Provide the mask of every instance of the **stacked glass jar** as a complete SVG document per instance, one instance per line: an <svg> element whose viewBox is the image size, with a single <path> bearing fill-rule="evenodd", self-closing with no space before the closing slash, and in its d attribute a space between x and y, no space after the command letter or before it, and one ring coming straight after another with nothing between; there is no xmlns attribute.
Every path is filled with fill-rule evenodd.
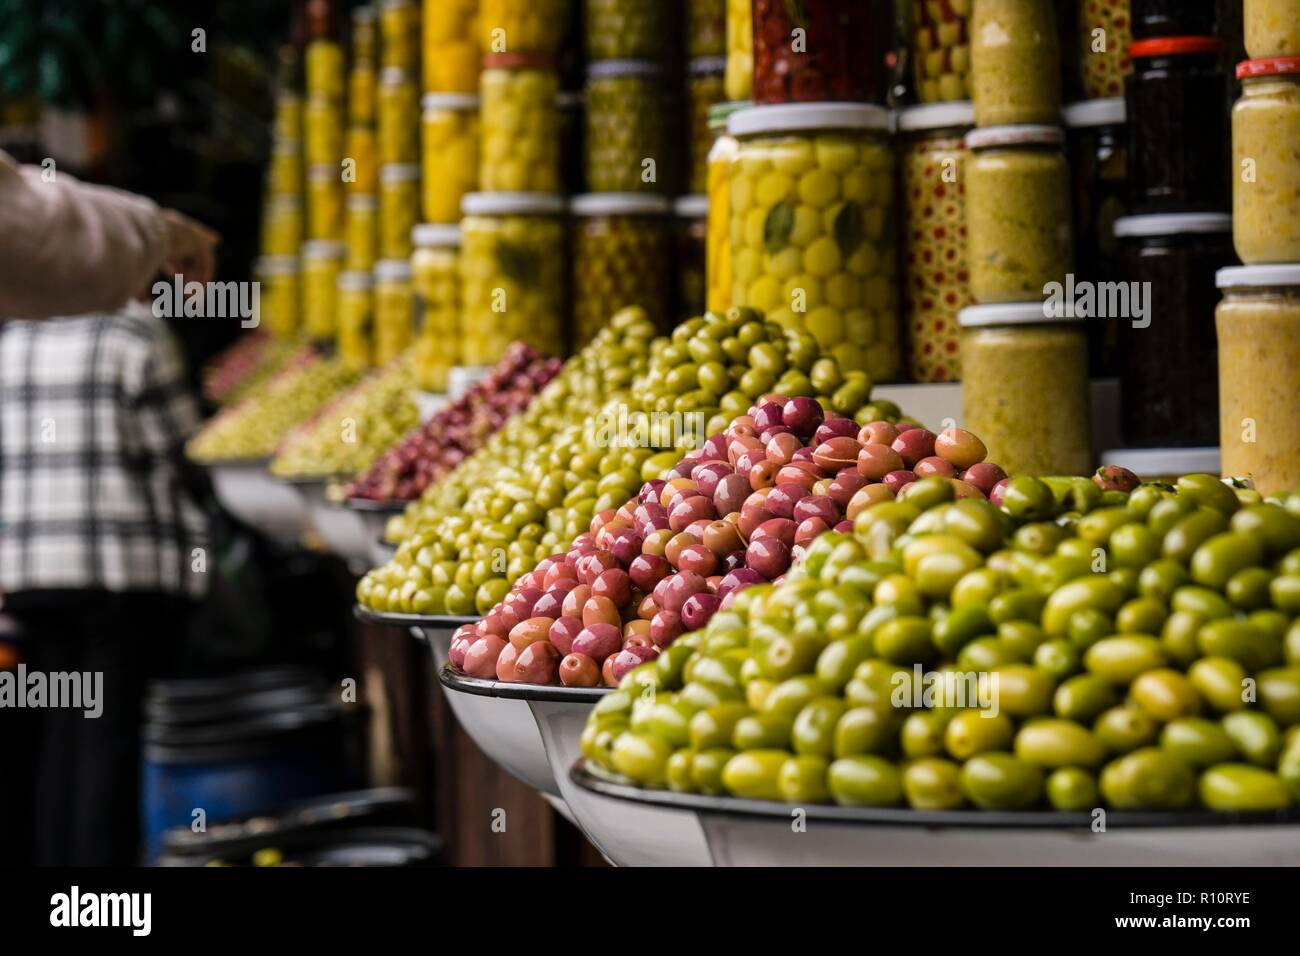
<svg viewBox="0 0 1300 956"><path fill-rule="evenodd" d="M422 224L413 230L412 279L420 325L414 352L414 371L418 385L429 392L442 393L447 392L450 369L459 364L461 331L459 258L460 228L455 224Z"/></svg>
<svg viewBox="0 0 1300 956"><path fill-rule="evenodd" d="M306 165L306 240L342 241L343 236L344 182L346 172L343 168L345 116L345 72L342 48L334 35L331 24L323 17L311 17L311 36L304 53L305 87L303 159Z"/></svg>
<svg viewBox="0 0 1300 956"><path fill-rule="evenodd" d="M379 44L375 11L370 5L354 8L352 15L351 56L348 75L347 128L344 154L350 163L351 177L345 177L347 196L344 211L345 266L336 279L336 342L338 355L355 368L363 369L369 366L372 352L373 279L371 273L377 259L378 229L378 188L379 166L375 129L378 98ZM395 12L386 9L385 14L391 18Z"/></svg>
<svg viewBox="0 0 1300 956"><path fill-rule="evenodd" d="M291 58L286 55L280 77L281 87L276 96L270 164L264 192L260 240L261 256L253 265L253 271L262 291L258 322L274 334L294 334L300 326L299 255L305 232L303 206L305 188L303 170L303 100L296 90Z"/></svg>
<svg viewBox="0 0 1300 956"><path fill-rule="evenodd" d="M965 101L970 100L970 3L935 3L930 0L912 0L913 76L918 97L922 103Z"/></svg>

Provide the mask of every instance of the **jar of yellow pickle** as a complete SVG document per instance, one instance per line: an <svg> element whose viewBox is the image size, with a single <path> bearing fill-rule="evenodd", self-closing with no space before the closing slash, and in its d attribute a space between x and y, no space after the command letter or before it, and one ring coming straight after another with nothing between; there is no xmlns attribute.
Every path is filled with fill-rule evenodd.
<svg viewBox="0 0 1300 956"><path fill-rule="evenodd" d="M912 0L913 14L913 73L918 96L923 103L970 100L970 22L971 2L935 2L931 0Z"/></svg>
<svg viewBox="0 0 1300 956"><path fill-rule="evenodd" d="M423 88L425 92L452 93L473 93L477 91L482 52L479 45L478 0L424 0L422 20L423 39L422 48Z"/></svg>
<svg viewBox="0 0 1300 956"><path fill-rule="evenodd" d="M1244 38L1249 57L1253 59L1300 56L1300 12L1294 0L1244 0Z"/></svg>
<svg viewBox="0 0 1300 956"><path fill-rule="evenodd" d="M419 167L411 164L391 164L380 167L379 218L379 255L381 259L394 259L408 257L411 252L410 234L416 223L419 206Z"/></svg>
<svg viewBox="0 0 1300 956"><path fill-rule="evenodd" d="M1059 123L1061 95L1061 58L1053 4L1043 0L981 0L973 6L971 29L971 85L977 126Z"/></svg>
<svg viewBox="0 0 1300 956"><path fill-rule="evenodd" d="M300 140L278 140L273 143L268 175L268 189L272 196L300 196L303 189L303 166L302 145Z"/></svg>
<svg viewBox="0 0 1300 956"><path fill-rule="evenodd" d="M726 0L726 43L727 59L725 88L727 99L731 101L750 100L753 80L753 28L751 0Z"/></svg>
<svg viewBox="0 0 1300 956"><path fill-rule="evenodd" d="M361 370L371 367L374 296L374 279L369 271L344 271L338 276L338 325L336 343L338 357L352 368Z"/></svg>
<svg viewBox="0 0 1300 956"><path fill-rule="evenodd" d="M273 137L278 140L300 140L303 135L303 100L298 94L290 92L281 92L276 95L273 125Z"/></svg>
<svg viewBox="0 0 1300 956"><path fill-rule="evenodd" d="M261 236L261 252L265 257L297 256L304 235L303 209L301 198L297 196L270 196L264 208Z"/></svg>
<svg viewBox="0 0 1300 956"><path fill-rule="evenodd" d="M490 54L484 58L481 86L481 139L479 189L486 191L530 192L557 192L560 184L557 95L558 77L550 58L540 54Z"/></svg>
<svg viewBox="0 0 1300 956"><path fill-rule="evenodd" d="M467 194L462 204L461 300L464 335L462 361L469 365L494 365L511 342L522 339L547 354L563 355L568 334L566 244L563 218L564 199L554 194L484 193Z"/></svg>
<svg viewBox="0 0 1300 956"><path fill-rule="evenodd" d="M419 12L413 0L381 0L379 15L380 53L380 65L384 68L394 68L410 71L415 70L418 52L417 45L419 30Z"/></svg>
<svg viewBox="0 0 1300 956"><path fill-rule="evenodd" d="M301 315L300 265L296 256L267 256L254 261L252 274L259 285L258 304L258 325L276 336L292 336L298 331Z"/></svg>
<svg viewBox="0 0 1300 956"><path fill-rule="evenodd" d="M709 154L714 138L710 118L712 109L725 100L724 79L725 57L707 57L689 61L688 93L689 109L688 125L689 147L689 166L686 178L687 193L704 194L707 190L707 167Z"/></svg>
<svg viewBox="0 0 1300 956"><path fill-rule="evenodd" d="M592 340L616 312L627 306L641 306L658 329L667 332L671 327L672 257L668 215L670 207L666 197L636 193L595 193L574 197L569 205L573 220L573 348L580 349Z"/></svg>
<svg viewBox="0 0 1300 956"><path fill-rule="evenodd" d="M346 208L346 240L347 250L346 269L350 271L362 271L369 273L377 259L378 203L375 195L353 194L348 196Z"/></svg>
<svg viewBox="0 0 1300 956"><path fill-rule="evenodd" d="M325 39L314 39L307 44L304 57L306 94L310 97L323 97L337 102L342 99L344 79L344 57L342 47L334 41Z"/></svg>
<svg viewBox="0 0 1300 956"><path fill-rule="evenodd" d="M353 63L365 62L374 63L377 59L378 47L375 10L371 5L365 4L353 8L351 15L351 59Z"/></svg>
<svg viewBox="0 0 1300 956"><path fill-rule="evenodd" d="M1238 171L1233 180L1233 226L1236 251L1244 263L1300 263L1300 57L1249 60L1238 65L1236 72L1241 84L1241 94L1232 111L1233 168ZM1300 4L1293 11L1300 19Z"/></svg>
<svg viewBox="0 0 1300 956"><path fill-rule="evenodd" d="M380 164L418 162L418 142L419 116L418 95L412 74L402 69L386 68L381 72L377 105L377 144Z"/></svg>
<svg viewBox="0 0 1300 956"><path fill-rule="evenodd" d="M339 163L342 151L344 110L339 102L320 97L310 97L307 102L304 111L304 160L308 166Z"/></svg>
<svg viewBox="0 0 1300 956"><path fill-rule="evenodd" d="M352 161L351 176L344 179L349 192L355 194L373 194L377 192L379 162L376 155L375 130L368 126L353 126L348 129L345 150L346 154L345 158Z"/></svg>
<svg viewBox="0 0 1300 956"><path fill-rule="evenodd" d="M705 272L708 202L706 195L686 195L675 200L673 206L676 258L676 276L677 296L675 316L682 320L701 315L705 311L706 285Z"/></svg>
<svg viewBox="0 0 1300 956"><path fill-rule="evenodd" d="M479 97L473 94L455 93L448 94L433 93L423 96L421 157L422 161L422 209L425 221L433 223L457 222L460 217L460 204L464 195L477 189L479 169Z"/></svg>
<svg viewBox="0 0 1300 956"><path fill-rule="evenodd" d="M482 37L482 49L489 53L541 53L553 55L558 52L565 28L569 21L569 0L481 0L480 7L479 27Z"/></svg>
<svg viewBox="0 0 1300 956"><path fill-rule="evenodd" d="M305 331L313 340L326 341L335 339L337 324L337 282L344 263L346 248L345 243L329 241L310 241L303 244L301 252L301 263L303 290L303 323Z"/></svg>
<svg viewBox="0 0 1300 956"><path fill-rule="evenodd" d="M310 166L307 173L306 239L318 239L339 240L343 238L343 228L344 192L339 169L333 164L321 166Z"/></svg>
<svg viewBox="0 0 1300 956"><path fill-rule="evenodd" d="M355 125L370 125L374 123L378 81L377 72L371 62L355 62L349 72L348 89L348 103L347 118L349 123Z"/></svg>
<svg viewBox="0 0 1300 956"><path fill-rule="evenodd" d="M897 377L902 363L896 297L893 154L887 138L889 113L876 105L842 103L798 103L755 107L732 114L727 128L740 141L731 166L729 223L732 252L732 306L750 306L766 312L769 320L812 335L825 353L835 357L842 370L864 370L879 382Z"/></svg>
<svg viewBox="0 0 1300 956"><path fill-rule="evenodd" d="M414 353L414 369L419 386L428 391L443 393L447 392L450 368L460 364L461 329L460 325L459 226L447 224L420 224L412 232L414 250L411 257L413 281L421 322Z"/></svg>
<svg viewBox="0 0 1300 956"><path fill-rule="evenodd" d="M708 157L707 176L707 190L708 210L706 228L706 307L709 311L724 312L730 308L732 290L730 232L730 168L738 147L737 139L727 132L727 122L730 115L740 109L749 107L749 103L724 103L710 109L710 130L714 137Z"/></svg>
<svg viewBox="0 0 1300 956"><path fill-rule="evenodd" d="M413 340L416 321L411 262L407 259L384 259L376 263L374 274L374 328L372 362L378 366L384 365L405 350Z"/></svg>

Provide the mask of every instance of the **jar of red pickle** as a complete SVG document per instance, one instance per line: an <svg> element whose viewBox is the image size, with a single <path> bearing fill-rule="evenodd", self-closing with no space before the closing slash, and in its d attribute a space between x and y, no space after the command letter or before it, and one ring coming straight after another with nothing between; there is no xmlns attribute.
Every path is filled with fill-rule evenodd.
<svg viewBox="0 0 1300 956"><path fill-rule="evenodd" d="M887 3L865 3L860 0L804 0L796 4L785 0L753 0L754 71L752 100L757 104L840 101L882 102L888 85L885 59L892 41L892 5Z"/></svg>

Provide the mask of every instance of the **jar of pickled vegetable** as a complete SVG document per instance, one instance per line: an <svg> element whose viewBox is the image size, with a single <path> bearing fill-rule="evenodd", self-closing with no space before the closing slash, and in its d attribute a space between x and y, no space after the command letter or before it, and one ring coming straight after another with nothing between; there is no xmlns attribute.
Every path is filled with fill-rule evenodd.
<svg viewBox="0 0 1300 956"><path fill-rule="evenodd" d="M354 7L351 13L351 59L353 63L367 62L372 63L377 61L378 43L376 28L376 17L374 8L368 4Z"/></svg>
<svg viewBox="0 0 1300 956"><path fill-rule="evenodd" d="M405 70L389 68L381 72L377 106L377 144L380 164L418 162L419 99L412 75Z"/></svg>
<svg viewBox="0 0 1300 956"><path fill-rule="evenodd" d="M585 30L587 57L589 61L620 59L664 59L669 53L668 39L675 36L675 24L665 23L665 18L673 15L660 0L585 0Z"/></svg>
<svg viewBox="0 0 1300 956"><path fill-rule="evenodd" d="M378 202L374 195L353 194L347 198L345 239L347 247L346 270L370 273L377 258Z"/></svg>
<svg viewBox="0 0 1300 956"><path fill-rule="evenodd" d="M344 191L338 168L332 164L323 166L310 166L307 171L306 238L311 239L341 240L343 236Z"/></svg>
<svg viewBox="0 0 1300 956"><path fill-rule="evenodd" d="M726 0L726 44L727 58L725 93L729 101L745 101L751 99L753 74L753 35L752 0Z"/></svg>
<svg viewBox="0 0 1300 956"><path fill-rule="evenodd" d="M482 54L479 43L478 0L424 0L422 22L422 50L423 88L426 93L477 93L479 73Z"/></svg>
<svg viewBox="0 0 1300 956"><path fill-rule="evenodd" d="M274 112L273 131L274 138L278 140L298 140L302 138L304 131L303 101L296 93L281 92L276 95Z"/></svg>
<svg viewBox="0 0 1300 956"><path fill-rule="evenodd" d="M706 307L709 311L724 312L731 307L732 288L730 232L730 179L731 165L738 148L738 140L727 131L727 123L730 115L739 109L749 107L747 103L727 103L716 106L710 110L710 128L714 137L708 158L707 177L707 195L708 209L706 227Z"/></svg>
<svg viewBox="0 0 1300 956"><path fill-rule="evenodd" d="M1127 50L1131 37L1131 26L1129 0L1082 0L1079 4L1079 31L1081 71L1084 94L1091 99L1122 97L1124 88L1124 78L1131 71Z"/></svg>
<svg viewBox="0 0 1300 956"><path fill-rule="evenodd" d="M664 79L659 65L648 61L614 60L593 63L588 71L586 126L586 181L593 192L671 192L673 165L663 92Z"/></svg>
<svg viewBox="0 0 1300 956"><path fill-rule="evenodd" d="M1130 295L1105 301L1106 318L1094 318L1091 323L1117 326L1119 345L1121 433L1127 446L1170 447L1212 446L1216 440L1218 419L1214 305L1217 294L1213 278L1220 269L1235 264L1231 240L1232 218L1223 213L1188 213L1124 217L1113 225L1122 250L1122 278ZM1103 308L1103 293L1099 288L1095 310Z"/></svg>
<svg viewBox="0 0 1300 956"><path fill-rule="evenodd" d="M885 57L892 47L893 26L892 3L863 3L858 0L803 0L797 4L781 0L753 0L753 100L757 105L795 102L864 101L883 102L887 89Z"/></svg>
<svg viewBox="0 0 1300 956"><path fill-rule="evenodd" d="M374 296L374 279L369 271L345 271L338 276L338 327L336 343L338 357L352 368L361 370L371 367Z"/></svg>
<svg viewBox="0 0 1300 956"><path fill-rule="evenodd" d="M1042 302L970 306L960 312L962 333L962 377L963 427L979 435L987 446L989 457L1013 475L1082 475L1091 470L1087 342L1082 320L1045 318Z"/></svg>
<svg viewBox="0 0 1300 956"><path fill-rule="evenodd" d="M292 336L298 331L301 319L301 294L299 261L296 256L266 256L255 261L252 269L255 280L259 283L258 308L258 324L275 336Z"/></svg>
<svg viewBox="0 0 1300 956"><path fill-rule="evenodd" d="M1244 263L1300 263L1300 56L1245 61L1236 68L1243 92L1232 113L1233 187L1233 230L1236 250ZM1292 9L1296 18L1300 20L1300 5Z"/></svg>
<svg viewBox="0 0 1300 956"><path fill-rule="evenodd" d="M342 270L347 246L342 242L324 241L312 241L303 244L301 252L303 292L303 325L308 336L315 340L333 341L337 330L337 289L338 277Z"/></svg>
<svg viewBox="0 0 1300 956"><path fill-rule="evenodd" d="M886 110L866 104L767 105L733 113L728 129L739 141L730 180L730 239L732 250L732 306L748 305L766 312L769 320L811 334L843 370L865 370L878 381L897 377L901 364L895 276L894 157L886 136L890 118Z"/></svg>
<svg viewBox="0 0 1300 956"><path fill-rule="evenodd" d="M903 298L910 378L918 382L955 381L961 377L959 312L971 303L966 243L965 170L968 154L963 138L975 121L973 107L969 101L921 105L900 111L897 125L906 138L901 160L904 211L903 248Z"/></svg>
<svg viewBox="0 0 1300 956"><path fill-rule="evenodd" d="M368 62L356 62L349 73L348 84L348 100L347 119L351 125L372 125L375 120L375 107L377 96L378 77L374 66Z"/></svg>
<svg viewBox="0 0 1300 956"><path fill-rule="evenodd" d="M335 164L339 161L343 143L343 108L339 103L322 97L313 97L308 100L304 109L304 160L309 165Z"/></svg>
<svg viewBox="0 0 1300 956"><path fill-rule="evenodd" d="M558 53L565 28L569 20L569 0L480 0L480 29L483 35L482 48L490 53L540 53L552 55Z"/></svg>
<svg viewBox="0 0 1300 956"><path fill-rule="evenodd" d="M557 192L560 180L557 105L558 79L551 58L530 54L489 54L484 60L481 82L481 122L482 140L480 149L479 188L485 191L530 192Z"/></svg>
<svg viewBox="0 0 1300 956"><path fill-rule="evenodd" d="M346 159L352 159L351 175L343 180L350 194L374 195L378 190L378 163L376 153L376 138L374 129L368 126L353 126L348 129L345 144Z"/></svg>
<svg viewBox="0 0 1300 956"><path fill-rule="evenodd" d="M704 195L689 195L678 198L673 205L676 258L677 298L675 315L680 321L702 315L705 309L705 279L708 197Z"/></svg>
<svg viewBox="0 0 1300 956"><path fill-rule="evenodd" d="M970 2L935 2L931 0L912 0L913 18L913 73L918 96L923 103L950 101L968 101L970 97Z"/></svg>
<svg viewBox="0 0 1300 956"><path fill-rule="evenodd" d="M670 207L666 197L634 193L600 193L574 197L569 208L574 218L573 283L574 296L573 345L575 351L590 342L616 312L627 306L641 306L658 329L666 332L670 327L673 259L668 217Z"/></svg>
<svg viewBox="0 0 1300 956"><path fill-rule="evenodd" d="M379 258L384 259L395 259L407 257L411 252L411 231L416 224L420 201L419 167L411 164L393 164L380 167L379 218Z"/></svg>
<svg viewBox="0 0 1300 956"><path fill-rule="evenodd" d="M1042 0L980 0L974 5L971 33L972 94L977 124L982 127L1016 124L1048 124L1059 122L1061 94L1061 61L1053 4Z"/></svg>
<svg viewBox="0 0 1300 956"><path fill-rule="evenodd" d="M971 294L978 303L995 303L1042 300L1048 283L1063 282L1073 266L1069 169L1062 150L1064 135L1060 128L1047 126L1009 126L975 130L966 136L966 146L973 151L966 168L967 261L969 265Z"/></svg>
<svg viewBox="0 0 1300 956"><path fill-rule="evenodd" d="M332 40L314 39L307 44L304 56L305 90L308 97L321 97L337 102L343 98L344 70L344 57L342 47Z"/></svg>
<svg viewBox="0 0 1300 956"><path fill-rule="evenodd" d="M727 50L726 39L727 0L686 0L686 38L688 59L712 56L725 56Z"/></svg>
<svg viewBox="0 0 1300 956"><path fill-rule="evenodd" d="M1239 267L1221 270L1217 280L1224 297L1218 307L1216 319L1219 352L1218 365L1220 396L1220 442L1223 475L1253 478L1256 489L1264 494L1287 493L1300 487L1300 339L1300 264Z"/></svg>
<svg viewBox="0 0 1300 956"><path fill-rule="evenodd" d="M411 258L413 282L421 323L414 353L414 370L419 386L427 391L446 393L450 368L460 364L459 350L462 334L460 325L459 226L443 224L420 224L412 233L414 248Z"/></svg>
<svg viewBox="0 0 1300 956"><path fill-rule="evenodd" d="M408 259L380 259L374 270L374 334L372 352L372 360L375 365L382 366L403 352L413 342L416 319L412 266Z"/></svg>
<svg viewBox="0 0 1300 956"><path fill-rule="evenodd" d="M1300 9L1294 0L1244 0L1243 10L1245 43L1248 54L1253 59L1300 56Z"/></svg>
<svg viewBox="0 0 1300 956"><path fill-rule="evenodd" d="M426 94L423 98L421 157L422 161L422 208L425 221L433 223L457 222L460 217L460 203L465 194L476 190L479 171L479 124L478 117L479 97L474 94Z"/></svg>
<svg viewBox="0 0 1300 956"><path fill-rule="evenodd" d="M301 196L303 188L303 161L301 140L278 140L273 144L268 176L268 189L272 196Z"/></svg>
<svg viewBox="0 0 1300 956"><path fill-rule="evenodd" d="M1216 32L1216 6L1206 0L1130 0L1133 39L1138 40L1166 37L1193 36L1210 36Z"/></svg>
<svg viewBox="0 0 1300 956"><path fill-rule="evenodd" d="M304 236L303 208L301 199L297 196L272 196L265 206L261 234L261 252L267 257L296 256Z"/></svg>
<svg viewBox="0 0 1300 956"><path fill-rule="evenodd" d="M470 365L490 365L497 361L511 342L520 339L549 354L564 354L568 335L566 243L562 215L566 204L554 194L482 193L467 194L462 204L461 302L464 339L462 361Z"/></svg>
<svg viewBox="0 0 1300 956"><path fill-rule="evenodd" d="M689 134L689 167L686 188L689 193L704 194L707 190L707 167L709 153L713 143L714 133L710 121L710 114L713 108L725 100L724 79L725 57L709 57L690 61L688 68Z"/></svg>
<svg viewBox="0 0 1300 956"><path fill-rule="evenodd" d="M413 0L381 0L379 13L380 67L412 71L416 67L417 55L417 38L419 34L419 12Z"/></svg>

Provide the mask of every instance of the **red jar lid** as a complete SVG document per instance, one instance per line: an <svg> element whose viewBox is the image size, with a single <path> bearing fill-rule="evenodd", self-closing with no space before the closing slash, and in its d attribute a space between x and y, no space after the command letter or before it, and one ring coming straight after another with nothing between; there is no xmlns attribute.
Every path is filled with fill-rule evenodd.
<svg viewBox="0 0 1300 956"><path fill-rule="evenodd" d="M1237 65L1236 70L1236 78L1241 79L1248 77L1300 73L1300 56L1285 56L1247 60Z"/></svg>
<svg viewBox="0 0 1300 956"><path fill-rule="evenodd" d="M1215 37L1201 36L1173 36L1134 41L1129 46L1128 51L1130 58L1144 58L1174 55L1205 54L1220 53L1223 48L1222 42Z"/></svg>
<svg viewBox="0 0 1300 956"><path fill-rule="evenodd" d="M554 69L554 59L549 54L529 52L506 52L504 53L491 53L484 56L482 65L484 69L504 68L527 69Z"/></svg>

